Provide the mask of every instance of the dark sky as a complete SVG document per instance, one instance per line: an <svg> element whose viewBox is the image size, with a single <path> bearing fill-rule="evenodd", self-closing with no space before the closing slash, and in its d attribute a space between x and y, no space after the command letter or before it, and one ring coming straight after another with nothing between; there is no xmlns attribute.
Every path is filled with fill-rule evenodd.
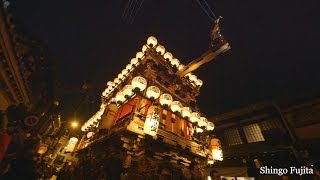
<svg viewBox="0 0 320 180"><path fill-rule="evenodd" d="M102 0L90 1L86 0L70 1L56 0L52 1L34 0L16 0L15 5L15 14L18 21L29 34L46 43L57 65L57 78L61 83L60 89L67 90L59 94L63 108L69 112L80 102L79 97L81 84L86 80L93 84L97 101L108 80L113 80L142 46L150 35L154 35L162 45L185 64L203 53L209 45L209 33L211 22L209 18L194 0L145 0L132 25L124 23L120 18L126 1L112 0ZM299 1L291 0L275 0L263 1L249 0L243 1L207 0L217 15L223 16L222 23L223 33L233 47L231 53L227 56L205 65L194 73L204 81L198 103L204 113L209 116L220 113L258 101L275 97L280 97L301 92L307 94L311 91L316 91L320 89L319 57L320 47L320 17L318 0Z"/></svg>

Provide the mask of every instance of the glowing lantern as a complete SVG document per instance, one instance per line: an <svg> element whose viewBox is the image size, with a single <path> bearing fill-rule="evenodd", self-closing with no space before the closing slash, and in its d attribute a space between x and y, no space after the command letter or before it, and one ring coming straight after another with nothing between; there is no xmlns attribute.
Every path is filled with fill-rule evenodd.
<svg viewBox="0 0 320 180"><path fill-rule="evenodd" d="M125 101L126 100L125 95L123 92L124 91L119 91L116 95L115 99L116 97L116 102L119 103L121 103Z"/></svg>
<svg viewBox="0 0 320 180"><path fill-rule="evenodd" d="M172 58L173 60L173 56L170 52L166 52L164 55L164 57L166 60L171 62Z"/></svg>
<svg viewBox="0 0 320 180"><path fill-rule="evenodd" d="M183 118L190 118L191 116L191 112L192 112L190 108L188 107L183 107L181 110L181 114Z"/></svg>
<svg viewBox="0 0 320 180"><path fill-rule="evenodd" d="M134 66L135 65L138 63L138 59L136 58L132 58L130 62L130 64Z"/></svg>
<svg viewBox="0 0 320 180"><path fill-rule="evenodd" d="M149 107L144 125L144 133L147 134L152 135L150 136L155 136L157 133L158 128L159 124L160 116L160 108L156 106L153 105Z"/></svg>
<svg viewBox="0 0 320 180"><path fill-rule="evenodd" d="M148 48L148 46L144 45L143 44L141 51L145 54L147 52Z"/></svg>
<svg viewBox="0 0 320 180"><path fill-rule="evenodd" d="M141 60L143 58L144 54L145 53L139 52L137 52L136 55L136 59Z"/></svg>
<svg viewBox="0 0 320 180"><path fill-rule="evenodd" d="M223 155L221 147L220 140L216 138L212 138L214 139L211 139L210 143L210 147L212 151L212 153L213 159L221 161L223 160Z"/></svg>
<svg viewBox="0 0 320 180"><path fill-rule="evenodd" d="M99 128L102 129L110 129L114 122L116 118L116 116L118 112L118 108L116 104L114 103L112 103L108 105L105 109L103 114L101 118L101 123L99 124Z"/></svg>
<svg viewBox="0 0 320 180"><path fill-rule="evenodd" d="M195 82L197 81L197 76L192 74L189 78L190 78L190 81Z"/></svg>
<svg viewBox="0 0 320 180"><path fill-rule="evenodd" d="M205 117L200 117L198 124L200 127L207 126L208 121L207 120Z"/></svg>
<svg viewBox="0 0 320 180"><path fill-rule="evenodd" d="M147 51L148 47L145 45L143 45L142 50L143 53L145 54Z"/></svg>
<svg viewBox="0 0 320 180"><path fill-rule="evenodd" d="M86 138L91 138L94 134L94 132L88 132L86 136L88 137Z"/></svg>
<svg viewBox="0 0 320 180"><path fill-rule="evenodd" d="M118 74L117 78L120 79L124 78L123 77L122 73L121 73L119 74Z"/></svg>
<svg viewBox="0 0 320 180"><path fill-rule="evenodd" d="M173 101L170 106L171 110L174 112L180 112L182 107L182 106L181 102L177 101Z"/></svg>
<svg viewBox="0 0 320 180"><path fill-rule="evenodd" d="M127 69L123 69L121 72L121 74L124 76L122 77L126 77L128 73L128 70Z"/></svg>
<svg viewBox="0 0 320 180"><path fill-rule="evenodd" d="M132 65L130 64L129 63L126 67L127 70L130 71L132 70Z"/></svg>
<svg viewBox="0 0 320 180"><path fill-rule="evenodd" d="M203 129L199 127L196 127L197 134L198 133L202 133L203 131Z"/></svg>
<svg viewBox="0 0 320 180"><path fill-rule="evenodd" d="M86 127L87 128L85 123L81 128L81 131L86 131Z"/></svg>
<svg viewBox="0 0 320 180"><path fill-rule="evenodd" d="M193 124L194 123L198 121L199 121L200 117L199 113L195 112L194 111L191 115L190 120Z"/></svg>
<svg viewBox="0 0 320 180"><path fill-rule="evenodd" d="M134 90L136 90L136 89L140 91L142 91L146 88L147 84L147 83L146 79L140 76L136 76L136 77L132 79L132 83L131 83Z"/></svg>
<svg viewBox="0 0 320 180"><path fill-rule="evenodd" d="M168 106L172 103L173 99L171 95L166 93L161 95L159 100L161 105L164 106Z"/></svg>
<svg viewBox="0 0 320 180"><path fill-rule="evenodd" d="M157 87L155 86L151 86L147 88L146 93L147 98L155 100L156 99L160 96L160 89Z"/></svg>
<svg viewBox="0 0 320 180"><path fill-rule="evenodd" d="M45 145L41 145L38 150L37 153L41 155L47 152L48 147Z"/></svg>
<svg viewBox="0 0 320 180"><path fill-rule="evenodd" d="M195 82L197 86L201 86L200 87L203 85L203 81L199 79L198 78L196 82Z"/></svg>
<svg viewBox="0 0 320 180"><path fill-rule="evenodd" d="M118 84L120 82L119 78L115 78L114 81L115 84Z"/></svg>
<svg viewBox="0 0 320 180"><path fill-rule="evenodd" d="M156 49L156 52L161 55L163 55L165 52L165 47L161 45L158 45Z"/></svg>
<svg viewBox="0 0 320 180"><path fill-rule="evenodd" d="M180 61L178 59L174 58L173 60L172 58L171 65L177 67L178 68L180 64Z"/></svg>
<svg viewBox="0 0 320 180"><path fill-rule="evenodd" d="M126 85L125 87L124 85L123 91L124 95L126 96L124 97L131 97L133 94L133 89L132 85Z"/></svg>
<svg viewBox="0 0 320 180"><path fill-rule="evenodd" d="M116 101L116 97L115 99L114 97L110 99L109 103L115 103Z"/></svg>
<svg viewBox="0 0 320 180"><path fill-rule="evenodd" d="M189 78L189 81L192 74L190 73L187 73L185 76L185 77Z"/></svg>
<svg viewBox="0 0 320 180"><path fill-rule="evenodd" d="M212 122L208 122L207 126L207 130L210 131L212 131L215 127L213 123Z"/></svg>
<svg viewBox="0 0 320 180"><path fill-rule="evenodd" d="M102 94L102 96L106 96L107 94L107 92L105 90Z"/></svg>
<svg viewBox="0 0 320 180"><path fill-rule="evenodd" d="M158 43L156 38L154 36L150 36L147 40L147 43L149 47L155 47L157 44Z"/></svg>
<svg viewBox="0 0 320 180"><path fill-rule="evenodd" d="M182 70L185 66L182 64L181 63L178 67L178 70Z"/></svg>
<svg viewBox="0 0 320 180"><path fill-rule="evenodd" d="M67 146L66 147L66 152L73 152L78 141L78 138L74 137L70 138L70 139Z"/></svg>
<svg viewBox="0 0 320 180"><path fill-rule="evenodd" d="M108 81L107 84L107 86L111 86L112 85L112 81Z"/></svg>

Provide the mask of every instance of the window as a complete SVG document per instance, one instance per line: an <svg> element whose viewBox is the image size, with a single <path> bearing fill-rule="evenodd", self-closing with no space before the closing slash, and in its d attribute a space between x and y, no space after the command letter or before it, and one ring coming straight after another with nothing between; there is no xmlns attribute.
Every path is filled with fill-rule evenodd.
<svg viewBox="0 0 320 180"><path fill-rule="evenodd" d="M224 132L225 139L229 146L234 145L242 144L243 143L240 136L239 132L237 128L232 128L234 129L229 129Z"/></svg>
<svg viewBox="0 0 320 180"><path fill-rule="evenodd" d="M247 139L248 143L258 142L265 141L265 140L262 133L259 125L257 124L250 124L252 125L244 126L243 128L245 135Z"/></svg>
<svg viewBox="0 0 320 180"><path fill-rule="evenodd" d="M281 121L275 118L272 119L270 119L260 122L259 121L259 125L261 129L261 131L265 131L273 129L281 128L281 123L278 121Z"/></svg>

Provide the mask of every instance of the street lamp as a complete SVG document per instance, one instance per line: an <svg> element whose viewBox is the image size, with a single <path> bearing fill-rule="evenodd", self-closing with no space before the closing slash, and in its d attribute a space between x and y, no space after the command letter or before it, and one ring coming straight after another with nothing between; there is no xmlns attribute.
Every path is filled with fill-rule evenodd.
<svg viewBox="0 0 320 180"><path fill-rule="evenodd" d="M71 122L71 127L73 128L77 128L79 125L80 124L76 121L72 121L74 122Z"/></svg>

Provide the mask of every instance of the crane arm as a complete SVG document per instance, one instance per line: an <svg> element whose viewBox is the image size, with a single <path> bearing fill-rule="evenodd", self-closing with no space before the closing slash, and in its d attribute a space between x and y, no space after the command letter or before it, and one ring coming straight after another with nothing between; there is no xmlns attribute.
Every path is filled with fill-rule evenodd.
<svg viewBox="0 0 320 180"><path fill-rule="evenodd" d="M215 23L211 31L210 38L211 36L211 47L203 54L198 58L192 61L187 65L176 73L179 77L182 77L191 72L197 69L204 64L209 62L217 58L218 56L223 54L230 50L231 48L229 44L224 38L221 34L219 26L219 21L220 23L221 15L215 22Z"/></svg>

